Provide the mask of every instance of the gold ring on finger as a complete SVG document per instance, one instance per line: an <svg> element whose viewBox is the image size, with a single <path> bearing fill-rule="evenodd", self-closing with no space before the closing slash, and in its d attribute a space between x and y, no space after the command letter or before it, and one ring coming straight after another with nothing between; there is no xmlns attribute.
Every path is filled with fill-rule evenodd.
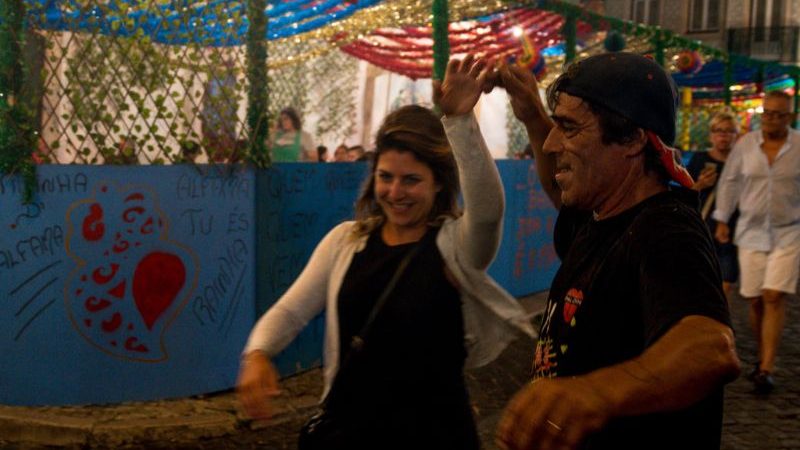
<svg viewBox="0 0 800 450"><path fill-rule="evenodd" d="M549 426L553 427L557 432L561 432L562 431L562 427L552 421L548 419L547 418L546 422Z"/></svg>

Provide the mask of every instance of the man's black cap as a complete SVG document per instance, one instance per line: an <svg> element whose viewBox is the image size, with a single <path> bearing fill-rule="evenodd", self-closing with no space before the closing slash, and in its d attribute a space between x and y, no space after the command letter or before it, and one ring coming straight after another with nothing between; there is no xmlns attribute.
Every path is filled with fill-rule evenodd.
<svg viewBox="0 0 800 450"><path fill-rule="evenodd" d="M567 71L567 76L556 86L557 90L603 106L625 117L641 128L655 132L667 146L673 144L675 137L675 119L678 96L676 87L671 77L657 64L650 58L631 53L617 52L595 55L575 63Z"/></svg>

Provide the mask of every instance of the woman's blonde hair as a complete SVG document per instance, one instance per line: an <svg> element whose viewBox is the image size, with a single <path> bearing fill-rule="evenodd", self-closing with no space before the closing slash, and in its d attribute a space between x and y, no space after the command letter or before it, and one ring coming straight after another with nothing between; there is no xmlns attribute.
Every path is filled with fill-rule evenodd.
<svg viewBox="0 0 800 450"><path fill-rule="evenodd" d="M387 115L377 133L375 143L375 156L372 160L369 174L363 185L355 205L356 225L354 232L358 235L368 234L384 222L386 216L375 198L375 170L382 154L388 151L410 152L418 161L431 168L435 181L441 188L437 193L428 216L430 225L441 225L447 217L457 218L460 214L457 202L459 183L457 167L441 122L431 110L417 105L410 105L401 108Z"/></svg>
<svg viewBox="0 0 800 450"><path fill-rule="evenodd" d="M737 117L730 111L724 110L723 111L717 112L711 119L709 123L710 128L713 128L721 122L728 122L733 124L738 134L739 128Z"/></svg>

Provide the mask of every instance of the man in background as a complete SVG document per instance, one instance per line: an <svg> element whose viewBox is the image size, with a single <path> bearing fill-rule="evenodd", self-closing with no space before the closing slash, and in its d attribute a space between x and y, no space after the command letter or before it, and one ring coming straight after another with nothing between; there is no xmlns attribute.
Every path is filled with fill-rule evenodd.
<svg viewBox="0 0 800 450"><path fill-rule="evenodd" d="M766 394L773 390L776 358L785 319L785 293L796 293L800 260L800 133L789 128L794 119L791 96L779 91L772 91L764 97L761 129L744 135L734 147L722 173L717 192L717 202L713 217L717 222L715 237L721 243L731 242L731 233L728 221L738 206L740 214L733 240L738 247L738 258L741 271L740 292L750 303L750 323L758 345L758 361L749 376L757 393Z"/></svg>

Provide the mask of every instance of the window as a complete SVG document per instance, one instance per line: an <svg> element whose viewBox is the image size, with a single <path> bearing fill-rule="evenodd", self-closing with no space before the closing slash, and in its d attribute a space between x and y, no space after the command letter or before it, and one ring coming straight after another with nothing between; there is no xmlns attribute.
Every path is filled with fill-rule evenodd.
<svg viewBox="0 0 800 450"><path fill-rule="evenodd" d="M689 31L715 31L719 29L720 4L720 0L692 0L690 23Z"/></svg>
<svg viewBox="0 0 800 450"><path fill-rule="evenodd" d="M781 19L783 7L783 0L754 0L752 3L751 26L754 30L755 34L754 39L757 42L764 42L767 37L769 41L778 41L780 32L779 28L782 24ZM767 30L769 30L769 36L765 35Z"/></svg>
<svg viewBox="0 0 800 450"><path fill-rule="evenodd" d="M652 25L658 25L660 20L660 0L633 0L631 17L634 22Z"/></svg>

